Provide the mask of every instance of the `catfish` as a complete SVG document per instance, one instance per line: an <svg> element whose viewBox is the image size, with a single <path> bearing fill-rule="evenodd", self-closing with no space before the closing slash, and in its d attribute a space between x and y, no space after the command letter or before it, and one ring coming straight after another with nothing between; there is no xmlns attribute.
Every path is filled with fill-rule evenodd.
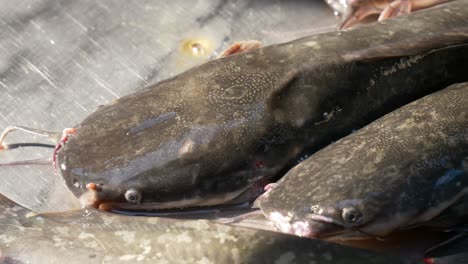
<svg viewBox="0 0 468 264"><path fill-rule="evenodd" d="M432 229L439 227L441 232L468 222L468 127L468 83L454 84L443 90L427 96L390 113L352 134L347 136L319 151L288 172L280 181L258 200L259 206L264 214L283 232L301 236L340 239L383 238L397 231L426 226Z"/></svg>
<svg viewBox="0 0 468 264"><path fill-rule="evenodd" d="M287 43L274 45L210 61L174 77L118 99L98 109L73 128L65 130L53 156L57 170L73 193L85 204L90 204L105 210L155 210L245 203L251 201L261 193L266 184L276 180L306 156L406 103L456 82L468 81L468 2L457 1L412 14L359 28L310 36Z"/></svg>

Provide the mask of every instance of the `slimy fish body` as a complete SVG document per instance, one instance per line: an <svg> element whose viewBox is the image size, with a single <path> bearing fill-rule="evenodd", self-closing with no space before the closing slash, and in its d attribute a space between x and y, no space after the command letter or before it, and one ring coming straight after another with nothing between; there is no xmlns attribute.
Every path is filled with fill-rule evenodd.
<svg viewBox="0 0 468 264"><path fill-rule="evenodd" d="M468 83L454 85L418 100L390 113L352 134L330 145L316 153L290 171L263 197L259 198L259 205L265 215L283 232L310 237L330 237L343 239L377 237L383 237L398 230L421 226L440 227L444 230L462 223L466 223L467 216L468 196Z"/></svg>

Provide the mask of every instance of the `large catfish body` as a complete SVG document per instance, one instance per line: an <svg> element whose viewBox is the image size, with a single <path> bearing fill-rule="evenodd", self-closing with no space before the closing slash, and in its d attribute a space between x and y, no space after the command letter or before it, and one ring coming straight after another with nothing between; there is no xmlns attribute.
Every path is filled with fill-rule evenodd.
<svg viewBox="0 0 468 264"><path fill-rule="evenodd" d="M288 172L272 190L259 199L260 209L284 232L311 237L367 238L372 237L382 237L398 230L421 226L439 227L445 229L468 222L468 83L454 85L411 103L386 115L354 133L322 149Z"/></svg>
<svg viewBox="0 0 468 264"><path fill-rule="evenodd" d="M252 199L271 177L278 176L306 153L314 151L364 125L383 114L412 100L456 82L468 80L468 31L468 1L456 1L433 9L355 29L317 35L208 62L162 82L119 99L97 110L77 126L77 130L57 153L58 169L75 195L79 196L92 187L93 201L101 202L126 203L128 207L147 204L155 208L167 208L212 205Z"/></svg>

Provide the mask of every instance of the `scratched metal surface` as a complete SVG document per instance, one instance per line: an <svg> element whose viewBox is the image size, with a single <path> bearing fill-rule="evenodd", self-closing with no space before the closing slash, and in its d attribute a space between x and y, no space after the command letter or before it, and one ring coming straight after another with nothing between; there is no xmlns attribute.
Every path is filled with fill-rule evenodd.
<svg viewBox="0 0 468 264"><path fill-rule="evenodd" d="M282 42L313 33L332 30L339 21L321 0L259 0L255 1L201 0L196 1L174 0L169 1L85 0L76 1L36 0L22 1L0 0L0 130L13 123L46 130L59 131L66 127L72 127L102 104L158 81L174 75L195 64L203 62L235 40L258 39L267 44ZM54 174L51 164L22 166L0 167L0 193L35 211L52 211L69 209L78 206L77 200L69 192L61 178ZM52 149L24 149L0 152L0 162L52 156ZM183 43L190 39L201 39L206 47L204 56L194 56L183 50ZM19 132L8 138L7 143L18 142L44 141L40 138Z"/></svg>

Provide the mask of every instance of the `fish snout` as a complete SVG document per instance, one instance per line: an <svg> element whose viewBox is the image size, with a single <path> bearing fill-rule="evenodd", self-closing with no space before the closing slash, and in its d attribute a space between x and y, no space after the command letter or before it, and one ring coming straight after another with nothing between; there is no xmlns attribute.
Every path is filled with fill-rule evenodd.
<svg viewBox="0 0 468 264"><path fill-rule="evenodd" d="M301 217L290 212L285 214L275 211L276 212L271 212L268 216L268 218L275 226L280 232L294 235L302 237L315 238L325 238L334 236L339 235L346 230L342 226L335 223L329 218L325 216L321 215L313 215L309 214Z"/></svg>
<svg viewBox="0 0 468 264"><path fill-rule="evenodd" d="M85 207L91 206L100 209L106 210L111 207L113 207L109 205L116 203L118 204L127 202L136 204L140 202L141 198L141 194L138 190L132 189L127 190L124 194L121 194L122 190L113 188L114 187L101 183L92 181L85 184L85 190L81 190L81 193L78 197L82 206Z"/></svg>

